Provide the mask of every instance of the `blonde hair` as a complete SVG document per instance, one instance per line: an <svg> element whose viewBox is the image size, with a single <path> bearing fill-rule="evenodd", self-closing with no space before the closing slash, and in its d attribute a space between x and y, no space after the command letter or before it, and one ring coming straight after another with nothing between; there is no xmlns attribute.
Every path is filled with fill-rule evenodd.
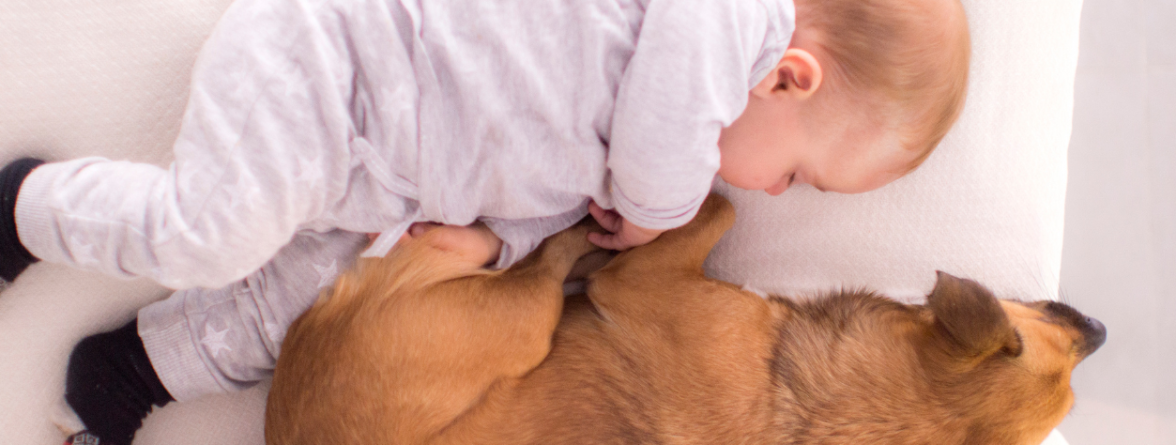
<svg viewBox="0 0 1176 445"><path fill-rule="evenodd" d="M970 37L963 9L958 0L797 0L797 37L808 36L821 49L814 55L826 68L826 86L839 87L879 94L884 104L883 109L871 112L897 113L903 146L920 153L910 168L914 169L926 159L959 117L965 100L971 49ZM944 2L945 8L935 8L931 2Z"/></svg>

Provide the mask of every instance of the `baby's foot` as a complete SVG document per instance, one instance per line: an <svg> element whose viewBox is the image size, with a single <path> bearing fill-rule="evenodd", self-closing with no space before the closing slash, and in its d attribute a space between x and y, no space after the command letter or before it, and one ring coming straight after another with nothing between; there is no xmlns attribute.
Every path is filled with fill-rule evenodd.
<svg viewBox="0 0 1176 445"><path fill-rule="evenodd" d="M434 223L418 223L411 226L408 233L410 237L428 242L432 247L445 251L455 253L476 264L487 265L497 261L500 255L503 242L484 224L479 222L469 226L442 225Z"/></svg>
<svg viewBox="0 0 1176 445"><path fill-rule="evenodd" d="M101 437L101 445L130 445L136 432L153 406L162 406L173 400L156 375L137 332L137 319L117 330L84 338L72 351L67 369L65 399L74 414L89 431L84 437ZM78 429L78 424L67 416L66 421L57 425L65 432Z"/></svg>

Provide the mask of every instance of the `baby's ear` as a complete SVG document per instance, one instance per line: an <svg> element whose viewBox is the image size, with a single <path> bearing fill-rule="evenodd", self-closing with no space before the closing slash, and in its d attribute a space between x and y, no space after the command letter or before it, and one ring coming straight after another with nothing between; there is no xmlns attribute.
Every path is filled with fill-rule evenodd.
<svg viewBox="0 0 1176 445"><path fill-rule="evenodd" d="M949 355L967 362L976 362L1002 350L1013 357L1021 354L1021 342L999 302L991 292L973 280L961 279L943 272L937 272L937 280L934 290L927 296L927 306L934 315L934 328L943 348Z"/></svg>
<svg viewBox="0 0 1176 445"><path fill-rule="evenodd" d="M766 98L776 94L784 93L788 96L803 99L810 96L820 88L823 80L823 69L815 57L808 51L797 48L789 48L773 70L752 90L753 94Z"/></svg>

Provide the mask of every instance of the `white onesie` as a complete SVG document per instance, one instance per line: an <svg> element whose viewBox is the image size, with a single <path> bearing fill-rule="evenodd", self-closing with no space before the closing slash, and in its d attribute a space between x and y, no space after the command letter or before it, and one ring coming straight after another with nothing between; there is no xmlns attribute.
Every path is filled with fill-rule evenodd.
<svg viewBox="0 0 1176 445"><path fill-rule="evenodd" d="M543 239L585 217L588 198L646 228L669 229L690 221L706 196L719 165L719 131L742 113L749 92L781 58L793 34L794 14L791 0L239 0L232 4L204 47L194 69L190 99L174 149L175 160L170 168L93 158L47 164L31 172L20 191L16 211L20 240L37 258L123 276L149 277L173 289L233 287L252 278L298 235L330 232L383 233L368 253L382 255L413 221L464 225L483 219L505 242L499 267L518 261ZM185 328L198 356L224 389L231 360L232 346L209 345L205 337L232 338L217 318ZM155 331L141 312L140 332L165 385L180 399L159 362L163 354L148 336ZM278 344L289 320L280 317L250 328ZM300 296L288 311L296 315L308 306ZM271 306L285 296L263 297Z"/></svg>

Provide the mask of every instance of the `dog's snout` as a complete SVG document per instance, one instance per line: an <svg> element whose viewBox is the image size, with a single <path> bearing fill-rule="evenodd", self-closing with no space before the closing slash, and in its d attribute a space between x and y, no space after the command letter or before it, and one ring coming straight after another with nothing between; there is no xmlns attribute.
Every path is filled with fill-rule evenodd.
<svg viewBox="0 0 1176 445"><path fill-rule="evenodd" d="M1105 325L1097 319L1083 314L1071 307L1063 303L1049 300L1039 307L1056 322L1067 324L1078 331L1082 338L1077 340L1076 345L1079 353L1084 357L1094 352L1105 343L1107 334Z"/></svg>
<svg viewBox="0 0 1176 445"><path fill-rule="evenodd" d="M1100 321L1092 317L1086 316L1083 319L1084 324L1081 329L1084 339L1083 354L1088 355L1094 352L1105 343L1107 334L1105 325Z"/></svg>

